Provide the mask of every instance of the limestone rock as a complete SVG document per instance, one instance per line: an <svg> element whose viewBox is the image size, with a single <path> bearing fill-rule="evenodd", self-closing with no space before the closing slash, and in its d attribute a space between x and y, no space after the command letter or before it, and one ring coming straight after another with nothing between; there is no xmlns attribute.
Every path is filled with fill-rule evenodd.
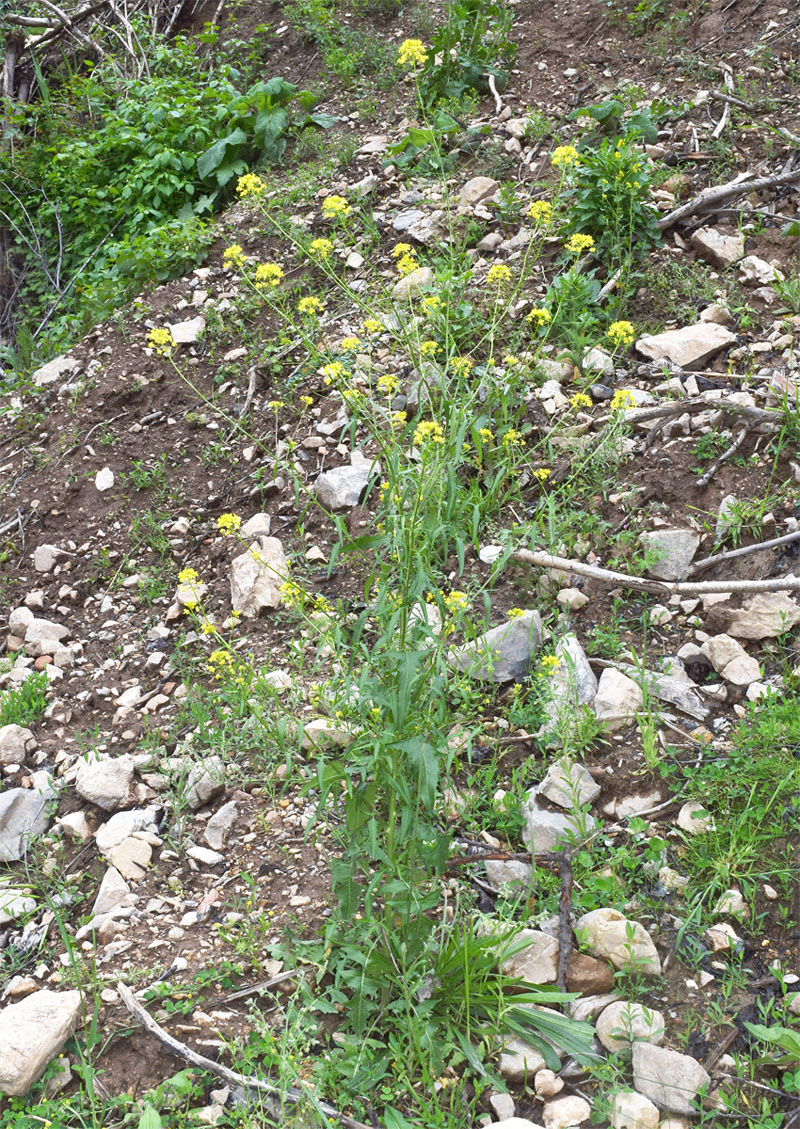
<svg viewBox="0 0 800 1129"><path fill-rule="evenodd" d="M542 1127L526 1119L515 1116L487 1124L484 1129L542 1129Z"/></svg>
<svg viewBox="0 0 800 1129"><path fill-rule="evenodd" d="M583 765L578 764L567 757L562 757L551 765L538 790L539 795L543 796L552 803L568 810L576 810L592 803L600 793L601 788Z"/></svg>
<svg viewBox="0 0 800 1129"><path fill-rule="evenodd" d="M433 283L435 278L434 273L431 268L424 266L418 268L399 280L393 285L391 293L393 298L397 300L407 300L419 296L425 288Z"/></svg>
<svg viewBox="0 0 800 1129"><path fill-rule="evenodd" d="M105 914L123 904L127 904L126 900L131 893L131 889L118 870L111 865L107 869L100 886L91 911L93 916Z"/></svg>
<svg viewBox="0 0 800 1129"><path fill-rule="evenodd" d="M235 557L231 563L230 583L232 609L247 618L256 618L263 609L279 607L280 601L280 587L288 578L289 569L281 542L275 537L260 536L254 539L247 551Z"/></svg>
<svg viewBox="0 0 800 1129"><path fill-rule="evenodd" d="M678 813L676 820L677 826L682 830L692 835L702 834L713 828L713 821L712 817L702 804L697 801L692 800L684 803Z"/></svg>
<svg viewBox="0 0 800 1129"><path fill-rule="evenodd" d="M548 1102L544 1105L543 1116L545 1129L569 1129L589 1120L592 1111L588 1101L578 1096L569 1096Z"/></svg>
<svg viewBox="0 0 800 1129"><path fill-rule="evenodd" d="M27 626L24 637L26 650L29 655L34 656L45 654L52 654L69 634L68 628L45 618L34 617Z"/></svg>
<svg viewBox="0 0 800 1129"><path fill-rule="evenodd" d="M202 762L192 765L187 775L185 785L185 795L186 803L192 811L196 811L212 800L224 790L225 766L220 756L211 756Z"/></svg>
<svg viewBox="0 0 800 1129"><path fill-rule="evenodd" d="M186 321L175 323L171 323L168 327L176 344L179 345L196 343L206 328L206 323L204 317L198 316L194 318Z"/></svg>
<svg viewBox="0 0 800 1129"><path fill-rule="evenodd" d="M564 1081L548 1068L544 1068L537 1072L534 1079L534 1087L537 1097L544 1099L556 1096L564 1088Z"/></svg>
<svg viewBox="0 0 800 1129"><path fill-rule="evenodd" d="M583 915L577 922L577 933L583 940L591 955L608 960L619 970L625 969L639 971L648 976L658 976L661 971L660 957L647 930L639 923L628 919L618 911L609 907L595 910Z"/></svg>
<svg viewBox="0 0 800 1129"><path fill-rule="evenodd" d="M478 176L469 180L462 188L459 195L459 203L463 205L474 205L482 202L493 196L500 189L497 181L491 178L483 176Z"/></svg>
<svg viewBox="0 0 800 1129"><path fill-rule="evenodd" d="M643 1095L632 1091L622 1091L614 1095L611 1102L610 1119L612 1129L658 1129L659 1123L659 1112L658 1107Z"/></svg>
<svg viewBox="0 0 800 1129"><path fill-rule="evenodd" d="M630 1044L638 1040L642 1040L658 1045L663 1041L665 1033L665 1025L662 1013L639 1004L622 1000L613 1003L601 1013L595 1024L597 1037L607 1050L616 1051L628 1048Z"/></svg>
<svg viewBox="0 0 800 1129"><path fill-rule="evenodd" d="M609 729L617 729L633 721L637 712L643 707L643 696L640 687L631 679L615 668L607 668L602 671L594 704L595 714Z"/></svg>
<svg viewBox="0 0 800 1129"><path fill-rule="evenodd" d="M743 258L739 264L739 281L751 283L761 286L770 286L777 281L783 281L785 277L782 272L776 269L763 259L754 255L750 255Z"/></svg>
<svg viewBox="0 0 800 1129"><path fill-rule="evenodd" d="M107 853L108 860L124 879L131 881L139 881L143 876L152 858L152 846L144 839L134 835L110 849Z"/></svg>
<svg viewBox="0 0 800 1129"><path fill-rule="evenodd" d="M304 749L321 748L326 746L344 748L350 745L355 738L355 734L347 725L327 717L321 717L302 723L303 733L300 746Z"/></svg>
<svg viewBox="0 0 800 1129"><path fill-rule="evenodd" d="M314 482L312 489L318 500L326 509L333 511L351 509L358 505L372 475L371 463L367 462L360 464L333 468L320 474Z"/></svg>
<svg viewBox="0 0 800 1129"><path fill-rule="evenodd" d="M633 1045L633 1073L635 1090L649 1098L661 1109L680 1114L691 1114L694 1110L693 1102L700 1088L710 1084L710 1076L693 1057L647 1043L640 1042Z"/></svg>
<svg viewBox="0 0 800 1129"><path fill-rule="evenodd" d="M523 680L528 674L532 657L539 648L542 637L542 625L538 611L526 611L522 616L496 626L469 644L450 652L449 660L451 665L474 678L499 683Z"/></svg>
<svg viewBox="0 0 800 1129"><path fill-rule="evenodd" d="M777 637L800 623L800 608L794 600L784 593L759 593L746 599L740 608L732 612L727 629L729 635L738 639L760 640Z"/></svg>
<svg viewBox="0 0 800 1129"><path fill-rule="evenodd" d="M204 830L204 837L208 846L217 851L223 848L234 826L239 815L239 809L235 800L231 800L218 809L207 823Z"/></svg>
<svg viewBox="0 0 800 1129"><path fill-rule="evenodd" d="M23 1096L41 1075L49 1062L61 1049L72 1031L81 1013L81 997L78 991L57 992L42 989L0 1011L0 1092L10 1096Z"/></svg>
<svg viewBox="0 0 800 1129"><path fill-rule="evenodd" d="M720 267L730 266L744 257L745 253L745 240L743 234L727 235L712 227L702 227L695 231L691 238L692 246L702 258L714 265Z"/></svg>
<svg viewBox="0 0 800 1129"><path fill-rule="evenodd" d="M0 861L6 862L17 861L23 857L31 840L43 834L50 825L52 803L57 794L49 774L44 771L32 773L30 788L12 788L0 793Z"/></svg>
<svg viewBox="0 0 800 1129"><path fill-rule="evenodd" d="M127 754L116 758L106 757L82 761L79 766L74 788L82 798L106 811L112 812L128 803L131 795L135 765L134 758Z"/></svg>
<svg viewBox="0 0 800 1129"><path fill-rule="evenodd" d="M504 884L520 885L527 888L530 884L532 871L531 864L520 860L497 860L487 859L485 865L487 880L493 887L498 888Z"/></svg>
<svg viewBox="0 0 800 1129"><path fill-rule="evenodd" d="M48 573L52 571L67 555L64 551L55 546L48 544L44 544L38 546L33 555L34 568L37 572Z"/></svg>
<svg viewBox="0 0 800 1129"><path fill-rule="evenodd" d="M695 531L687 529L663 529L641 533L640 538L645 551L654 550L660 555L658 561L649 568L649 575L660 580L680 581L685 579L690 565L700 543L700 536Z"/></svg>
<svg viewBox="0 0 800 1129"><path fill-rule="evenodd" d="M514 947L525 941L525 946L503 960L502 968L504 973L516 977L520 977L531 984L542 984L555 983L557 976L559 941L548 934L535 930L526 930L518 932L513 938Z"/></svg>
<svg viewBox="0 0 800 1129"><path fill-rule="evenodd" d="M242 540L249 542L258 537L266 537L270 535L271 523L270 515L266 513L260 512L255 514L244 523L238 532Z"/></svg>
<svg viewBox="0 0 800 1129"><path fill-rule="evenodd" d="M36 740L31 730L16 724L12 723L0 727L0 764L4 765L17 764L24 764L27 755L36 749Z"/></svg>
<svg viewBox="0 0 800 1129"><path fill-rule="evenodd" d="M113 488L115 481L115 477L113 471L108 466L98 471L95 477L95 487L101 494Z"/></svg>
<svg viewBox="0 0 800 1129"><path fill-rule="evenodd" d="M735 343L736 335L726 327L714 322L700 321L686 327L657 334L644 336L636 341L635 348L644 356L653 360L667 359L685 369L700 367L720 350Z"/></svg>
<svg viewBox="0 0 800 1129"><path fill-rule="evenodd" d="M142 809L133 809L115 814L108 820L97 828L95 835L95 839L98 850L104 854L131 836L141 831L155 834L157 830L158 809L154 806Z"/></svg>
<svg viewBox="0 0 800 1129"><path fill-rule="evenodd" d="M741 645L729 635L722 634L711 637L703 644L701 650L716 671L727 681L731 682L735 685L746 686L760 678L760 669L758 661L747 653Z"/></svg>
<svg viewBox="0 0 800 1129"><path fill-rule="evenodd" d="M28 890L21 889L0 883L0 927L18 918L33 913L36 909L36 902Z"/></svg>
<svg viewBox="0 0 800 1129"><path fill-rule="evenodd" d="M525 821L522 837L533 854L557 850L567 844L584 842L593 833L597 825L594 817L587 813L572 813L552 812L543 807L537 796L537 789L530 790L522 806L522 814Z"/></svg>
<svg viewBox="0 0 800 1129"><path fill-rule="evenodd" d="M547 718L539 734L540 740L558 730L565 716L570 717L581 707L592 706L596 697L598 682L583 648L575 635L571 633L561 637L556 647L555 654L559 661L549 678L549 696L545 705Z"/></svg>
<svg viewBox="0 0 800 1129"><path fill-rule="evenodd" d="M513 1038L506 1042L504 1049L500 1056L498 1066L499 1072L511 1082L522 1082L533 1077L536 1072L545 1066L545 1060L539 1052L519 1039Z"/></svg>
<svg viewBox="0 0 800 1129"><path fill-rule="evenodd" d="M79 370L80 366L78 361L74 358L62 355L50 361L33 372L32 380L37 386L42 387L55 383L63 377L69 376Z"/></svg>
<svg viewBox="0 0 800 1129"><path fill-rule="evenodd" d="M570 955L568 964L567 981L568 992L577 992L584 996L609 993L614 985L614 972L608 963L573 949Z"/></svg>

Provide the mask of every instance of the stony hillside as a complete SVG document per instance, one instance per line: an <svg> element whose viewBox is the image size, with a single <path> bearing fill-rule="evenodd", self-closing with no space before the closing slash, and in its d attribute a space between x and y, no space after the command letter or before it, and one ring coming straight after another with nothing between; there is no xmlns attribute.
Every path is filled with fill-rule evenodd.
<svg viewBox="0 0 800 1129"><path fill-rule="evenodd" d="M625 6L569 1L478 10L466 2L440 12L371 8L362 16L393 70L342 78L336 43L303 35L297 12L275 6L269 72L330 93L317 104L334 120L282 161L243 171L202 266L140 294L55 359L7 374L0 406L0 767L0 1126L372 1125L649 1129L728 1125L780 1129L800 1126L799 573L800 19L771 0ZM238 52L262 14L245 6L216 18ZM468 36L492 49L466 67Z"/></svg>

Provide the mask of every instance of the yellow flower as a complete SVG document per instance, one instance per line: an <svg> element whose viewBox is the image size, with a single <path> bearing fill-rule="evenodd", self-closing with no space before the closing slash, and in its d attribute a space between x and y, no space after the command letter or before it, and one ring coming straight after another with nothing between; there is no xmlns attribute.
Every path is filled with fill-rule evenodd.
<svg viewBox="0 0 800 1129"><path fill-rule="evenodd" d="M243 199L251 196L257 198L263 195L266 190L266 186L260 177L252 173L248 173L240 177L237 182L236 189L237 195Z"/></svg>
<svg viewBox="0 0 800 1129"><path fill-rule="evenodd" d="M414 446L421 447L431 444L444 444L445 439L443 430L437 421L421 421L414 430L413 439Z"/></svg>
<svg viewBox="0 0 800 1129"><path fill-rule="evenodd" d="M540 663L540 667L541 673L548 676L552 674L559 665L559 659L557 655L553 654L541 656Z"/></svg>
<svg viewBox="0 0 800 1129"><path fill-rule="evenodd" d="M158 355L169 356L176 345L171 332L167 327L150 329L147 339L147 343Z"/></svg>
<svg viewBox="0 0 800 1129"><path fill-rule="evenodd" d="M509 429L502 437L502 445L507 448L519 445L522 441L522 436L520 432L514 429Z"/></svg>
<svg viewBox="0 0 800 1129"><path fill-rule="evenodd" d="M509 267L503 264L496 264L491 267L487 273L486 280L487 285L495 289L499 290L506 287L510 284L512 275Z"/></svg>
<svg viewBox="0 0 800 1129"><path fill-rule="evenodd" d="M303 606L305 599L305 594L298 584L293 581L285 581L279 588L279 593L281 598L281 602L287 606L295 608L299 608Z"/></svg>
<svg viewBox="0 0 800 1129"><path fill-rule="evenodd" d="M505 354L503 358L503 363L508 367L515 367L520 364L520 360L515 355L509 354Z"/></svg>
<svg viewBox="0 0 800 1129"><path fill-rule="evenodd" d="M305 395L299 397L299 401L303 407L308 408L313 405L313 397Z"/></svg>
<svg viewBox="0 0 800 1129"><path fill-rule="evenodd" d="M634 395L630 389L620 389L615 392L610 401L610 407L612 411L618 411L628 409L636 406L636 400Z"/></svg>
<svg viewBox="0 0 800 1129"><path fill-rule="evenodd" d="M422 304L423 308L426 313L432 313L442 308L443 304L442 299L436 295L430 295L422 298Z"/></svg>
<svg viewBox="0 0 800 1129"><path fill-rule="evenodd" d="M581 159L577 150L573 145L564 145L556 147L551 156L551 163L553 167L562 167L567 168Z"/></svg>
<svg viewBox="0 0 800 1129"><path fill-rule="evenodd" d="M209 620L207 619L202 622L201 627L201 633L205 635L211 635L216 634L216 626Z"/></svg>
<svg viewBox="0 0 800 1129"><path fill-rule="evenodd" d="M407 414L402 411L392 412L391 419L392 426L395 430L399 430L403 428L407 422Z"/></svg>
<svg viewBox="0 0 800 1129"><path fill-rule="evenodd" d="M284 277L284 272L278 263L271 262L257 265L255 272L255 285L259 288L264 288L266 287L275 288L279 286Z"/></svg>
<svg viewBox="0 0 800 1129"><path fill-rule="evenodd" d="M240 516L232 512L228 512L219 516L217 520L217 528L226 536L230 535L237 531L241 526L242 522Z"/></svg>
<svg viewBox="0 0 800 1129"><path fill-rule="evenodd" d="M483 427L479 429L478 434L484 444L489 444L494 440L494 435L490 428Z"/></svg>
<svg viewBox="0 0 800 1129"><path fill-rule="evenodd" d="M298 311L301 315L316 317L322 314L325 308L323 302L318 298L314 296L308 296L299 300L297 307Z"/></svg>
<svg viewBox="0 0 800 1129"><path fill-rule="evenodd" d="M553 209L551 204L544 200L538 200L531 203L528 211L528 215L537 225L546 226L552 221Z"/></svg>
<svg viewBox="0 0 800 1129"><path fill-rule="evenodd" d="M593 237L587 234L577 233L569 238L565 243L565 247L568 252L574 254L579 254L592 251L595 246L595 241Z"/></svg>
<svg viewBox="0 0 800 1129"><path fill-rule="evenodd" d="M413 253L413 249L410 244L403 242L398 242L393 248L391 253L396 259Z"/></svg>
<svg viewBox="0 0 800 1129"><path fill-rule="evenodd" d="M533 308L528 312L526 319L528 322L533 324L538 328L544 326L552 320L552 316L549 310L542 308Z"/></svg>
<svg viewBox="0 0 800 1129"><path fill-rule="evenodd" d="M388 373L379 377L377 381L377 386L379 390L389 397L394 396L399 386L399 382L397 376L392 373Z"/></svg>
<svg viewBox="0 0 800 1129"><path fill-rule="evenodd" d="M313 255L322 259L326 259L330 256L334 249L334 245L332 241L326 238L315 238L309 246L309 252Z"/></svg>
<svg viewBox="0 0 800 1129"><path fill-rule="evenodd" d="M428 53L420 39L410 38L403 41L398 50L397 62L398 66L414 68L420 66L424 66L428 58Z"/></svg>
<svg viewBox="0 0 800 1129"><path fill-rule="evenodd" d="M525 613L524 609L517 607L513 607L508 610L506 614L508 619L512 620L517 619L523 617Z"/></svg>
<svg viewBox="0 0 800 1129"><path fill-rule="evenodd" d="M436 341L430 340L426 340L420 344L420 354L424 357L434 357L440 350L440 346Z"/></svg>
<svg viewBox="0 0 800 1129"><path fill-rule="evenodd" d="M329 219L342 218L349 216L352 212L352 208L345 198L339 195L332 195L325 198L322 203L322 212L324 217Z"/></svg>
<svg viewBox="0 0 800 1129"><path fill-rule="evenodd" d="M443 601L447 610L454 613L465 609L469 607L469 599L466 593L458 590L454 590L443 596Z"/></svg>
<svg viewBox="0 0 800 1129"><path fill-rule="evenodd" d="M272 412L276 413L280 411L285 405L284 401L278 400L271 400L267 402L267 406Z"/></svg>
<svg viewBox="0 0 800 1129"><path fill-rule="evenodd" d="M221 648L213 651L209 656L207 662L207 666L214 678L221 679L225 673L230 671L234 664L234 659L230 652Z"/></svg>
<svg viewBox="0 0 800 1129"><path fill-rule="evenodd" d="M632 344L635 338L635 330L633 325L628 321L622 320L613 322L608 328L607 335L614 346L618 348L627 348Z"/></svg>
<svg viewBox="0 0 800 1129"><path fill-rule="evenodd" d="M572 396L570 400L570 405L572 409L577 411L582 408L588 408L592 407L592 398L585 393L579 392Z"/></svg>
<svg viewBox="0 0 800 1129"><path fill-rule="evenodd" d="M226 249L223 254L223 266L227 267L229 266L237 269L241 269L246 265L247 259L240 244L233 244Z"/></svg>
<svg viewBox="0 0 800 1129"><path fill-rule="evenodd" d="M362 324L362 330L367 334L376 334L382 332L384 328L383 324L377 319L373 317L367 317Z"/></svg>
<svg viewBox="0 0 800 1129"><path fill-rule="evenodd" d="M199 574L194 568L188 567L181 570L178 574L178 581L181 583L187 583L187 584L199 579Z"/></svg>
<svg viewBox="0 0 800 1129"><path fill-rule="evenodd" d="M540 468L532 472L532 477L536 479L538 482L543 483L551 477L553 471L549 468Z"/></svg>
<svg viewBox="0 0 800 1129"><path fill-rule="evenodd" d="M342 339L340 343L340 349L344 352L355 352L361 344L360 339L356 336L349 336Z"/></svg>
<svg viewBox="0 0 800 1129"><path fill-rule="evenodd" d="M453 373L459 377L468 375L473 366L473 361L468 356L457 356L450 359L449 366Z"/></svg>
<svg viewBox="0 0 800 1129"><path fill-rule="evenodd" d="M324 384L329 385L342 377L346 371L344 365L339 362L332 362L322 366L317 371L324 379Z"/></svg>
<svg viewBox="0 0 800 1129"><path fill-rule="evenodd" d="M419 261L411 254L405 254L397 261L396 265L399 273L404 276L408 275L419 268Z"/></svg>

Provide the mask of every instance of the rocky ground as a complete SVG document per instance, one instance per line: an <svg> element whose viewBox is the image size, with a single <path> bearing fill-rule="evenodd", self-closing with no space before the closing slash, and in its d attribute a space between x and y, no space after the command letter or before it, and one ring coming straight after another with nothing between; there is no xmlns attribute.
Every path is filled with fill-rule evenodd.
<svg viewBox="0 0 800 1129"><path fill-rule="evenodd" d="M181 1090L182 1062L132 1016L126 985L180 1044L218 1065L318 1091L301 1116L400 1125L424 1120L393 1074L354 1093L325 1079L322 1065L345 1045L334 1004L314 1012L330 983L326 956L313 959L286 938L330 938L332 864L345 852L340 809L319 810L325 761L361 755L364 719L342 689L359 623L371 624L389 449L359 405L384 390L382 413L427 420L429 405L404 351L412 303L442 283L441 253L461 245L472 282L457 297L478 305L493 267L530 271L507 330L528 371L513 404L513 429L528 453L513 465L515 493L445 553L438 592L416 610L454 680L443 689L448 775L437 792L435 824L453 845L432 918L458 912L516 926L517 950L498 940L497 959L507 974L573 994L555 1007L593 1027L590 1060L508 1037L487 1053L492 1079L463 1082L463 1107L447 1108L446 1096L469 1072L465 1059L410 1085L449 1120L671 1129L727 1123L789 1129L800 1118L800 867L797 855L800 538L798 393L800 44L797 13L773 3L705 4L681 20L668 7L644 35L610 9L570 1L550 9L519 5L511 33L520 50L508 87L472 110L480 145L435 180L397 167L387 151L407 135L414 94L406 79L390 112L337 127L358 145L347 167L268 179L267 205L245 198L220 217L218 242L207 264L144 295L5 395L0 410L0 592L5 640L0 679L0 1094L0 1125L270 1124L283 1115L237 1082L199 1068ZM522 320L540 301L559 247L546 240L534 267L528 204L552 187L551 153L589 128L570 111L617 96L626 114L657 99L671 106L643 154L657 171L649 197L663 228L619 314L635 326L635 341L619 351L591 341L577 358L549 345L531 360L519 345ZM252 282L255 263L277 260L298 293L319 295L326 309L311 332ZM332 225L323 201L340 196L370 221L358 229ZM344 390L313 357L328 348L356 377ZM739 178L769 184L697 203L697 193ZM293 257L292 246L331 238L330 264ZM414 269L400 277L395 244L413 247ZM595 264L613 302L614 276Z"/></svg>

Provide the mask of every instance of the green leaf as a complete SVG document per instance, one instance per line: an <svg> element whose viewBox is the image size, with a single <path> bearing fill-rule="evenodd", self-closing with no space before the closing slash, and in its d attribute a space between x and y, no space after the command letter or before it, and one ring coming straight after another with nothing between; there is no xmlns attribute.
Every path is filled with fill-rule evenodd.
<svg viewBox="0 0 800 1129"><path fill-rule="evenodd" d="M162 1129L163 1124L159 1113L154 1106L148 1103L144 1108L140 1116L137 1129Z"/></svg>
<svg viewBox="0 0 800 1129"><path fill-rule="evenodd" d="M333 115L323 112L307 114L306 123L313 124L325 129L331 128L336 122L342 120L339 116Z"/></svg>
<svg viewBox="0 0 800 1129"><path fill-rule="evenodd" d="M764 1042L772 1044L788 1052L788 1058L781 1061L800 1062L800 1031L794 1030L780 1026L767 1027L763 1025L746 1022L745 1026L751 1034Z"/></svg>
<svg viewBox="0 0 800 1129"><path fill-rule="evenodd" d="M411 1123L395 1108L391 1106L386 1106L383 1111L383 1119L387 1129L412 1129Z"/></svg>
<svg viewBox="0 0 800 1129"><path fill-rule="evenodd" d="M218 140L197 159L197 169L199 177L204 180L224 162L228 147L241 145L247 141L247 137L242 129L237 128L225 137Z"/></svg>

